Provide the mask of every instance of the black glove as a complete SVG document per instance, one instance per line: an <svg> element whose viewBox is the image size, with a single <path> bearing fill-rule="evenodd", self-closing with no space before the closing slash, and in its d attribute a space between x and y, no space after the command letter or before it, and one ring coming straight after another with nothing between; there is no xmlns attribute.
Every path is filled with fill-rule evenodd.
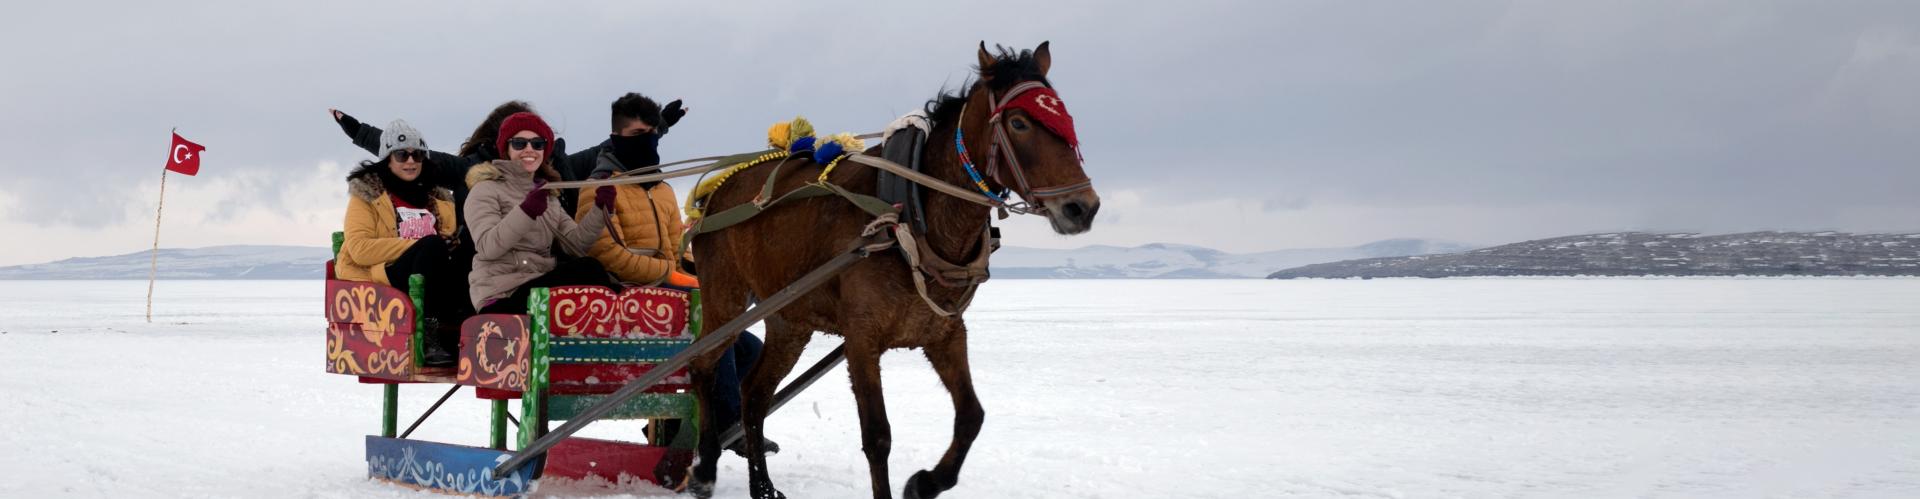
<svg viewBox="0 0 1920 499"><path fill-rule="evenodd" d="M667 129L675 125L686 115L686 111L683 107L682 100L676 99L668 104L662 111L662 126L659 127L659 133L665 134Z"/></svg>
<svg viewBox="0 0 1920 499"><path fill-rule="evenodd" d="M346 135L351 138L356 138L361 125L357 119L343 112L342 111L336 121Z"/></svg>

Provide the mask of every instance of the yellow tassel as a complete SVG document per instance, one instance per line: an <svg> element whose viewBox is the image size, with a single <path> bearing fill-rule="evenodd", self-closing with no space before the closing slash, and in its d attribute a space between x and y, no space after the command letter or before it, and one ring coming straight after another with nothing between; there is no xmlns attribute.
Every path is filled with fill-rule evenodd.
<svg viewBox="0 0 1920 499"><path fill-rule="evenodd" d="M785 150L789 147L793 139L790 135L790 122L782 122L773 124L767 131L768 145L774 149Z"/></svg>
<svg viewBox="0 0 1920 499"><path fill-rule="evenodd" d="M846 153L851 154L855 154L864 151L865 147L864 141L857 138L855 134L843 132L827 138L827 140L841 144Z"/></svg>

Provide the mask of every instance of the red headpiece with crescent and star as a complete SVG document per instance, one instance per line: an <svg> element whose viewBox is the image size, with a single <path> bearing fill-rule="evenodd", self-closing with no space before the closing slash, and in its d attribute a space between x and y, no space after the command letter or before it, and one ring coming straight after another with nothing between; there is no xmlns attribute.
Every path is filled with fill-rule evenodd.
<svg viewBox="0 0 1920 499"><path fill-rule="evenodd" d="M1052 88L1037 86L1024 91L992 112L996 117L1008 109L1022 109L1033 119L1064 139L1069 145L1078 148L1078 143L1072 117L1065 108L1064 104Z"/></svg>

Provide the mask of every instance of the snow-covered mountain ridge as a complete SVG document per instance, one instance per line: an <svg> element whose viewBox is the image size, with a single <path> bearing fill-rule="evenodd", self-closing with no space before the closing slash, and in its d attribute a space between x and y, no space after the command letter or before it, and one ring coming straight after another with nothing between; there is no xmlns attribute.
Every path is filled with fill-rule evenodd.
<svg viewBox="0 0 1920 499"><path fill-rule="evenodd" d="M1855 234L1835 232L1758 232L1718 235L1624 232L1573 236L1528 241L1453 254L1353 260L1304 266L1273 273L1270 278L1433 277L1480 276L1635 276L1642 275L1713 276L1751 275L1756 276L1897 276L1920 275L1920 234Z"/></svg>

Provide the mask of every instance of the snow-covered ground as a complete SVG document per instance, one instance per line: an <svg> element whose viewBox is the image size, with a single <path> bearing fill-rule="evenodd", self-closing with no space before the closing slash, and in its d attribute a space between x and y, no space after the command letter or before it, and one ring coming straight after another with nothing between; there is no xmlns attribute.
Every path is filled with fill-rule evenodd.
<svg viewBox="0 0 1920 499"><path fill-rule="evenodd" d="M993 281L971 311L973 371L989 417L952 497L1920 497L1920 279L1468 279L1340 281ZM399 497L419 494L365 479L361 436L378 430L378 389L323 372L319 282L161 282L152 326L141 321L145 282L11 282L0 284L0 463L0 497ZM831 376L773 418L770 433L786 450L769 464L776 483L794 498L865 496L868 481L851 394L842 375ZM892 490L944 452L952 425L949 400L924 360L911 351L884 359L887 404L893 421ZM423 439L483 443L485 407L463 392L415 434ZM728 454L722 463L720 497L744 497L745 462ZM437 397L441 388L415 386L402 389L403 424ZM631 437L639 424L618 422L590 426L589 436ZM821 336L804 364L834 344ZM561 496L592 495L594 490L564 489Z"/></svg>

